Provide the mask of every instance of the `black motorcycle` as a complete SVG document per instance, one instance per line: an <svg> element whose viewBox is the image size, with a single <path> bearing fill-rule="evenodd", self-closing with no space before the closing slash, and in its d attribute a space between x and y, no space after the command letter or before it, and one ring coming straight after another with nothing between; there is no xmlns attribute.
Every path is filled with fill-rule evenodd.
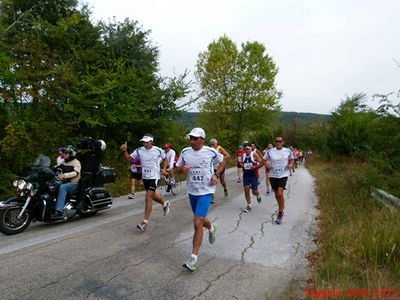
<svg viewBox="0 0 400 300"><path fill-rule="evenodd" d="M95 215L99 210L109 209L112 204L112 198L109 192L103 187L105 183L114 183L116 176L113 168L101 167L98 173L94 174L92 182L83 191L83 195L78 195L78 192L68 193L66 199L62 218L55 220L51 219L50 215L54 212L59 186L64 182L57 178L57 170L53 170L50 166L51 161L47 156L39 155L31 166L25 169L20 179L13 182L16 192L14 196L10 196L0 202L0 232L9 235L17 234L25 230L33 220L49 223L60 222L64 222L71 219L77 214L83 217Z"/></svg>

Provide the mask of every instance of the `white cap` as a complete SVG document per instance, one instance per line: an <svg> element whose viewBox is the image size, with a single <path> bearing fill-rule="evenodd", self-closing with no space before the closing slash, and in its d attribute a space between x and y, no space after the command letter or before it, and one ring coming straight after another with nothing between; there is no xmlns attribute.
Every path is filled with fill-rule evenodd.
<svg viewBox="0 0 400 300"><path fill-rule="evenodd" d="M145 134L141 140L139 141L144 142L152 142L154 140L152 135L148 134Z"/></svg>
<svg viewBox="0 0 400 300"><path fill-rule="evenodd" d="M197 137L200 137L204 139L206 135L205 136L205 132L204 129L200 128L193 128L189 134L188 133L189 138L191 136Z"/></svg>

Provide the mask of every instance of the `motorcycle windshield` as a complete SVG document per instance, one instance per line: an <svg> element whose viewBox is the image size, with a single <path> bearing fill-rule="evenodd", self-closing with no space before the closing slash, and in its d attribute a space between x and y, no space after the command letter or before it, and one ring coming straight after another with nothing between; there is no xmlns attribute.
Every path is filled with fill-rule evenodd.
<svg viewBox="0 0 400 300"><path fill-rule="evenodd" d="M32 166L37 167L46 167L46 168L50 167L51 163L51 161L49 157L44 155L40 154L34 161L32 165Z"/></svg>

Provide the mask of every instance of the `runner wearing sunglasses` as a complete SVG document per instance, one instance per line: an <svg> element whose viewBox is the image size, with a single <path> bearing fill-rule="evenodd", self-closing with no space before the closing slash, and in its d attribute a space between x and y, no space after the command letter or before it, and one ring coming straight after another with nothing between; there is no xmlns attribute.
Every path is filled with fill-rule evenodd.
<svg viewBox="0 0 400 300"><path fill-rule="evenodd" d="M286 187L287 180L294 162L294 156L291 150L287 148L283 147L284 143L284 138L278 134L275 139L276 146L266 152L263 158L265 167L270 170L270 180L271 186L278 204L278 212L276 220L276 224L281 224L284 213L284 191Z"/></svg>

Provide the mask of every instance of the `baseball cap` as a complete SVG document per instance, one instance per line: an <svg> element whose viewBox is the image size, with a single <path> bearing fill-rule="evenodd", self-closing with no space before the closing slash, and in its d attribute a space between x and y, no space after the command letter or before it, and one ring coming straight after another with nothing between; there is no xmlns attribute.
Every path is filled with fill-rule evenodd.
<svg viewBox="0 0 400 300"><path fill-rule="evenodd" d="M139 141L144 142L152 142L154 139L152 135L150 134L145 134L141 140Z"/></svg>
<svg viewBox="0 0 400 300"><path fill-rule="evenodd" d="M193 128L189 134L188 133L188 137L192 136L196 137L200 137L204 139L206 135L204 129L200 128Z"/></svg>
<svg viewBox="0 0 400 300"><path fill-rule="evenodd" d="M170 149L172 147L170 143L166 143L164 146L164 149Z"/></svg>

